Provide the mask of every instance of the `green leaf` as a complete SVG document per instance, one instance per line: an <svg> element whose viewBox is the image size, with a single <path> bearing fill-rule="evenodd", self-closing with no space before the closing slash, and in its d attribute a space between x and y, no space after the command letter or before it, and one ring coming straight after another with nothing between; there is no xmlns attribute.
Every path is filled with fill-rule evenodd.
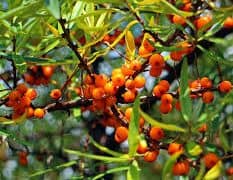
<svg viewBox="0 0 233 180"><path fill-rule="evenodd" d="M50 172L61 169L62 168L70 167L71 166L77 164L77 161L72 161L56 166L55 167L43 170L39 170L39 171L34 173L29 176L32 177L33 177L45 174L49 172Z"/></svg>
<svg viewBox="0 0 233 180"><path fill-rule="evenodd" d="M225 152L230 151L229 141L227 140L226 131L225 133L226 129L224 127L225 123L222 123L220 126L219 131L219 135L220 141L222 146L225 151Z"/></svg>
<svg viewBox="0 0 233 180"><path fill-rule="evenodd" d="M136 160L134 160L130 166L127 172L127 180L140 180L140 176L139 172L140 170L138 164Z"/></svg>
<svg viewBox="0 0 233 180"><path fill-rule="evenodd" d="M159 127L166 130L170 131L185 132L186 132L186 130L178 126L171 124L167 124L159 122L156 120L152 118L145 113L139 108L139 112L144 119L153 126Z"/></svg>
<svg viewBox="0 0 233 180"><path fill-rule="evenodd" d="M201 154L203 151L201 147L201 146L196 143L191 141L190 143L189 141L186 145L186 149L189 155L193 156L197 156Z"/></svg>
<svg viewBox="0 0 233 180"><path fill-rule="evenodd" d="M163 168L162 173L162 180L168 180L172 179L171 176L171 174L172 168L176 161L178 159L182 152L178 152L176 153L171 156L170 157L166 162Z"/></svg>
<svg viewBox="0 0 233 180"><path fill-rule="evenodd" d="M128 155L124 155L120 157L113 157L98 155L91 154L85 153L78 151L71 150L67 149L64 149L64 153L65 152L69 154L72 154L83 157L93 159L107 162L111 162L122 163L127 162L131 160Z"/></svg>
<svg viewBox="0 0 233 180"><path fill-rule="evenodd" d="M44 0L46 7L49 11L56 19L60 19L61 16L60 11L60 7L59 0Z"/></svg>
<svg viewBox="0 0 233 180"><path fill-rule="evenodd" d="M130 118L129 127L129 133L128 137L129 147L129 156L132 157L136 154L136 152L139 140L139 109L140 101L139 97L137 97L134 103L133 110Z"/></svg>
<svg viewBox="0 0 233 180"><path fill-rule="evenodd" d="M138 6L139 4L139 10L153 12L158 13L173 14L177 14L183 17L188 17L193 15L193 13L192 12L188 12L182 11L178 9L166 0L144 0L144 1L137 2Z"/></svg>
<svg viewBox="0 0 233 180"><path fill-rule="evenodd" d="M125 1L123 0L78 0L82 2L95 3L100 4L104 3L119 4L125 3Z"/></svg>
<svg viewBox="0 0 233 180"><path fill-rule="evenodd" d="M195 180L202 180L205 172L205 164L201 159L200 169L196 177L195 176Z"/></svg>
<svg viewBox="0 0 233 180"><path fill-rule="evenodd" d="M223 164L222 166L222 161L218 161L216 165L211 168L205 175L203 179L204 180L212 180L217 179L221 174L222 168Z"/></svg>
<svg viewBox="0 0 233 180"><path fill-rule="evenodd" d="M181 72L180 87L180 92L179 99L181 103L181 112L183 117L185 121L190 121L191 119L190 120L192 113L192 102L189 95L190 95L190 92L188 84L188 68L187 59L184 59L182 66Z"/></svg>
<svg viewBox="0 0 233 180"><path fill-rule="evenodd" d="M111 169L108 170L103 173L101 173L96 176L92 178L92 180L96 180L101 178L108 174L111 174L119 172L128 170L130 168L127 166L125 167L119 167Z"/></svg>

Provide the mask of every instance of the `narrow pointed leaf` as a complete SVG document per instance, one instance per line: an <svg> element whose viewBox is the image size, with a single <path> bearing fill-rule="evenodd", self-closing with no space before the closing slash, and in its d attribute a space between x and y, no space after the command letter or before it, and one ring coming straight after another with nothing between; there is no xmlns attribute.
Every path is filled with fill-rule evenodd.
<svg viewBox="0 0 233 180"><path fill-rule="evenodd" d="M128 170L127 173L127 180L140 180L140 176L139 172L140 170L138 164L136 160L134 160L131 165L130 165Z"/></svg>
<svg viewBox="0 0 233 180"><path fill-rule="evenodd" d="M59 0L45 0L45 3L46 7L49 11L56 19L60 19L61 15L60 14L60 7Z"/></svg>

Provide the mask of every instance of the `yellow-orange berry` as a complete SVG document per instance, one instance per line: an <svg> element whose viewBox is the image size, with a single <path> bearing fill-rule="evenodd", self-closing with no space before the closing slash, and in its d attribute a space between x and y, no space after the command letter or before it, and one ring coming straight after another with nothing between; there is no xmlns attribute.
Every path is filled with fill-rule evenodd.
<svg viewBox="0 0 233 180"><path fill-rule="evenodd" d="M19 84L18 84L16 88L16 90L20 92L22 94L26 93L27 89L28 89L26 85L23 83Z"/></svg>
<svg viewBox="0 0 233 180"><path fill-rule="evenodd" d="M47 78L49 78L53 75L54 69L54 67L52 66L42 66L42 71L43 75Z"/></svg>
<svg viewBox="0 0 233 180"><path fill-rule="evenodd" d="M134 80L134 84L136 88L141 88L145 86L145 82L146 82L145 78L142 76L137 76Z"/></svg>
<svg viewBox="0 0 233 180"><path fill-rule="evenodd" d="M233 17L227 17L225 21L224 22L223 26L225 27L223 28L229 28L229 29L233 28Z"/></svg>
<svg viewBox="0 0 233 180"><path fill-rule="evenodd" d="M198 30L202 28L211 22L212 19L211 16L202 16L204 17L200 17L194 21L196 22L194 23L197 29Z"/></svg>
<svg viewBox="0 0 233 180"><path fill-rule="evenodd" d="M225 93L229 92L230 90L231 92L232 86L232 85L230 81L222 81L219 85L218 87L220 92Z"/></svg>
<svg viewBox="0 0 233 180"><path fill-rule="evenodd" d="M29 118L33 117L34 115L34 109L32 107L28 107L26 110L26 117Z"/></svg>
<svg viewBox="0 0 233 180"><path fill-rule="evenodd" d="M19 159L18 160L20 165L25 166L28 164L27 156L27 152L21 151L20 153L19 151L18 157Z"/></svg>
<svg viewBox="0 0 233 180"><path fill-rule="evenodd" d="M150 130L149 134L151 138L152 139L157 141L161 140L164 136L164 132L163 129L162 129L158 127L152 127Z"/></svg>
<svg viewBox="0 0 233 180"><path fill-rule="evenodd" d="M156 49L152 46L154 45L150 45L152 44L147 40L144 40L142 46L143 44L143 46L147 51L151 52L155 50Z"/></svg>
<svg viewBox="0 0 233 180"><path fill-rule="evenodd" d="M116 129L114 137L116 141L116 142L120 143L124 141L128 138L128 129L126 127L122 126L121 126L117 128Z"/></svg>
<svg viewBox="0 0 233 180"><path fill-rule="evenodd" d="M180 161L174 164L173 167L172 171L173 175L177 176L181 176L186 175L189 173L190 167L189 163L186 159L185 161Z"/></svg>
<svg viewBox="0 0 233 180"><path fill-rule="evenodd" d="M116 74L112 76L112 82L114 86L123 86L125 83L125 78L123 74L121 73L117 74Z"/></svg>
<svg viewBox="0 0 233 180"><path fill-rule="evenodd" d="M134 70L135 71L139 71L141 69L141 65L142 66L140 61L136 60L135 60L131 62L130 65L130 69Z"/></svg>
<svg viewBox="0 0 233 180"><path fill-rule="evenodd" d="M25 96L27 97L31 100L33 100L37 97L37 93L35 89L31 88L30 88L26 91Z"/></svg>
<svg viewBox="0 0 233 180"><path fill-rule="evenodd" d="M131 69L130 66L131 65L125 64L123 66L122 64L121 71L124 76L129 76L133 75L134 71L134 70Z"/></svg>
<svg viewBox="0 0 233 180"><path fill-rule="evenodd" d="M183 146L181 144L173 142L174 143L170 143L168 147L168 153L171 155L178 152L183 152Z"/></svg>
<svg viewBox="0 0 233 180"><path fill-rule="evenodd" d="M160 82L159 80L158 86L159 84L159 88L160 88L162 93L164 93L168 91L170 87L170 85L168 81L166 80L161 80Z"/></svg>
<svg viewBox="0 0 233 180"><path fill-rule="evenodd" d="M146 153L148 151L148 147L146 141L145 140L141 140L141 142L140 140L137 148L137 153L142 154Z"/></svg>
<svg viewBox="0 0 233 180"><path fill-rule="evenodd" d="M162 56L159 54L152 54L154 55L150 56L149 60L149 64L153 67L151 68L163 68L165 65L164 59L163 56Z"/></svg>
<svg viewBox="0 0 233 180"><path fill-rule="evenodd" d="M122 96L123 97L125 102L133 102L135 100L136 96L135 92L130 90L126 91Z"/></svg>
<svg viewBox="0 0 233 180"><path fill-rule="evenodd" d="M173 99L172 95L170 94L163 94L161 97L161 103L166 104L171 104Z"/></svg>
<svg viewBox="0 0 233 180"><path fill-rule="evenodd" d="M207 131L207 124L205 123L197 130L202 133L203 133Z"/></svg>
<svg viewBox="0 0 233 180"><path fill-rule="evenodd" d="M109 82L105 84L104 89L105 93L108 95L114 95L116 93L117 89L112 83L113 82Z"/></svg>
<svg viewBox="0 0 233 180"><path fill-rule="evenodd" d="M172 51L170 54L170 58L175 61L181 61L183 57L183 52L179 51Z"/></svg>
<svg viewBox="0 0 233 180"><path fill-rule="evenodd" d="M153 151L147 151L144 155L144 161L148 162L152 162L156 160L159 154L159 151L157 150Z"/></svg>
<svg viewBox="0 0 233 180"><path fill-rule="evenodd" d="M214 95L212 91L207 91L203 93L202 98L203 102L208 104L212 102L214 99Z"/></svg>
<svg viewBox="0 0 233 180"><path fill-rule="evenodd" d="M182 26L186 24L185 18L184 18L181 16L177 15L173 15L172 20L173 23L176 24L182 25Z"/></svg>
<svg viewBox="0 0 233 180"><path fill-rule="evenodd" d="M151 51L147 50L144 46L140 46L138 52L139 56L140 56L144 58L146 58L150 56L151 55Z"/></svg>
<svg viewBox="0 0 233 180"><path fill-rule="evenodd" d="M164 114L166 114L172 111L172 104L162 103L161 103L159 107L160 112Z"/></svg>
<svg viewBox="0 0 233 180"><path fill-rule="evenodd" d="M211 88L212 86L212 81L207 77L203 77L203 79L202 77L200 81L201 87L206 88Z"/></svg>
<svg viewBox="0 0 233 180"><path fill-rule="evenodd" d="M129 120L130 120L131 114L133 110L130 106L129 108L126 109L124 114L125 114L126 119Z"/></svg>
<svg viewBox="0 0 233 180"><path fill-rule="evenodd" d="M135 84L134 80L130 79L127 79L125 83L125 87L128 89L135 89Z"/></svg>
<svg viewBox="0 0 233 180"><path fill-rule="evenodd" d="M214 153L209 153L207 154L203 157L204 161L206 167L210 169L211 168L219 161L219 157Z"/></svg>
<svg viewBox="0 0 233 180"><path fill-rule="evenodd" d="M105 94L105 92L103 88L94 88L92 92L92 95L94 99L100 99L98 100L102 99Z"/></svg>
<svg viewBox="0 0 233 180"><path fill-rule="evenodd" d="M107 82L107 76L103 74L97 75L96 74L94 75L95 79L95 86L98 87L104 87Z"/></svg>
<svg viewBox="0 0 233 180"><path fill-rule="evenodd" d="M62 93L60 89L53 89L50 93L50 97L53 99L57 100L61 97Z"/></svg>
<svg viewBox="0 0 233 180"><path fill-rule="evenodd" d="M38 118L43 118L45 114L45 113L44 109L38 108L37 107L34 111L34 116Z"/></svg>
<svg viewBox="0 0 233 180"><path fill-rule="evenodd" d="M155 77L159 77L161 74L163 69L161 68L156 68L152 67L149 72L150 74L150 76Z"/></svg>

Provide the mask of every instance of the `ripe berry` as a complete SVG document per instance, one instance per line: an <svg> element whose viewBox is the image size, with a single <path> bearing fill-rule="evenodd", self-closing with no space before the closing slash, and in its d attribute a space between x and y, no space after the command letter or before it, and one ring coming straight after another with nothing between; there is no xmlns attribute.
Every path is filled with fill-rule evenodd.
<svg viewBox="0 0 233 180"><path fill-rule="evenodd" d="M108 95L114 95L116 93L117 89L112 83L113 82L109 82L105 84L104 89L105 93Z"/></svg>
<svg viewBox="0 0 233 180"><path fill-rule="evenodd" d="M222 81L219 85L218 87L220 92L225 93L229 92L232 88L232 85L230 81Z"/></svg>
<svg viewBox="0 0 233 180"><path fill-rule="evenodd" d="M50 93L50 97L53 99L57 100L61 97L62 93L60 89L53 89Z"/></svg>
<svg viewBox="0 0 233 180"><path fill-rule="evenodd" d="M207 124L205 123L197 130L202 133L203 133L207 131Z"/></svg>
<svg viewBox="0 0 233 180"><path fill-rule="evenodd" d="M95 86L98 87L104 87L107 82L107 76L103 74L99 74L101 75L94 75L95 79Z"/></svg>
<svg viewBox="0 0 233 180"><path fill-rule="evenodd" d="M159 86L162 92L163 93L167 92L169 90L170 86L169 82L166 80L163 80L159 81L158 85L161 85Z"/></svg>
<svg viewBox="0 0 233 180"><path fill-rule="evenodd" d="M153 95L157 97L161 97L162 96L161 87L160 89L159 85L158 85L154 87L153 90Z"/></svg>
<svg viewBox="0 0 233 180"><path fill-rule="evenodd" d="M16 88L16 90L20 92L22 94L26 93L27 89L28 89L26 85L23 83L19 84L18 84Z"/></svg>
<svg viewBox="0 0 233 180"><path fill-rule="evenodd" d="M45 114L45 113L44 109L38 108L37 107L34 111L34 116L38 118L43 118Z"/></svg>
<svg viewBox="0 0 233 180"><path fill-rule="evenodd" d="M143 42L143 46L147 51L151 52L155 50L155 49L148 40L144 40Z"/></svg>
<svg viewBox="0 0 233 180"><path fill-rule="evenodd" d="M145 82L146 82L145 78L142 76L137 76L134 80L134 84L136 88L141 88L145 86Z"/></svg>
<svg viewBox="0 0 233 180"><path fill-rule="evenodd" d="M199 17L199 18L195 20L195 25L197 29L198 30L202 28L211 22L212 18L209 16L202 16L204 17Z"/></svg>
<svg viewBox="0 0 233 180"><path fill-rule="evenodd" d="M172 18L172 22L175 24L177 24L182 25L182 26L186 24L185 18L183 18L183 17L178 15L174 15Z"/></svg>
<svg viewBox="0 0 233 180"><path fill-rule="evenodd" d="M179 101L176 101L175 106L175 108L179 111L181 111L181 105Z"/></svg>
<svg viewBox="0 0 233 180"><path fill-rule="evenodd" d="M133 75L134 71L135 70L132 70L128 64L124 64L123 66L122 64L121 71L124 76L129 76Z"/></svg>
<svg viewBox="0 0 233 180"><path fill-rule="evenodd" d="M25 96L27 97L31 100L33 100L37 97L37 93L35 89L31 88L30 88L26 91Z"/></svg>
<svg viewBox="0 0 233 180"><path fill-rule="evenodd" d="M155 77L159 77L161 74L163 69L161 68L157 68L151 67L150 72L149 70L150 76Z"/></svg>
<svg viewBox="0 0 233 180"><path fill-rule="evenodd" d="M125 127L121 126L117 128L115 132L114 139L115 137L116 142L120 143L124 141L128 138L128 129Z"/></svg>
<svg viewBox="0 0 233 180"><path fill-rule="evenodd" d="M203 93L202 98L203 102L208 104L212 102L214 99L214 95L212 91L207 91Z"/></svg>
<svg viewBox="0 0 233 180"><path fill-rule="evenodd" d="M226 173L228 176L232 176L233 174L233 167L229 167L226 171Z"/></svg>
<svg viewBox="0 0 233 180"><path fill-rule="evenodd" d="M18 90L14 90L10 92L12 93L9 94L9 101L16 102L14 101L19 101L22 95L21 94Z"/></svg>
<svg viewBox="0 0 233 180"><path fill-rule="evenodd" d="M124 99L124 101L129 103L134 101L136 97L135 92L130 90L126 91L122 96Z"/></svg>
<svg viewBox="0 0 233 180"><path fill-rule="evenodd" d="M186 159L185 161L181 161L174 164L173 167L172 171L173 175L177 176L181 176L186 175L189 173L190 167L189 163Z"/></svg>
<svg viewBox="0 0 233 180"><path fill-rule="evenodd" d="M162 56L159 54L152 54L154 55L150 56L149 60L149 64L154 68L162 68L166 65L165 64L163 56Z"/></svg>
<svg viewBox="0 0 233 180"><path fill-rule="evenodd" d="M168 153L171 155L178 152L183 152L183 146L181 144L177 143L173 142L175 143L170 143L168 147Z"/></svg>
<svg viewBox="0 0 233 180"><path fill-rule="evenodd" d="M125 83L125 78L123 74L121 73L119 73L112 76L112 82L114 86L123 86Z"/></svg>
<svg viewBox="0 0 233 180"><path fill-rule="evenodd" d="M148 162L152 162L156 160L159 154L159 151L157 150L153 151L147 151L144 155L144 161Z"/></svg>
<svg viewBox="0 0 233 180"><path fill-rule="evenodd" d="M34 109L32 107L28 107L26 110L26 117L29 118L33 117L34 115Z"/></svg>
<svg viewBox="0 0 233 180"><path fill-rule="evenodd" d="M164 136L164 132L163 129L162 129L158 127L152 127L150 130L149 134L151 138L152 139L157 141L161 140Z"/></svg>
<svg viewBox="0 0 233 180"><path fill-rule="evenodd" d="M23 166L26 166L28 163L27 157L27 153L22 151L23 152L19 152L18 157L19 157L18 161L19 159L19 164Z"/></svg>
<svg viewBox="0 0 233 180"><path fill-rule="evenodd" d="M135 81L131 79L128 79L127 81L126 79L125 86L128 90L129 89L135 89Z"/></svg>
<svg viewBox="0 0 233 180"><path fill-rule="evenodd" d="M203 79L202 77L200 81L201 87L206 88L211 88L212 86L212 81L207 77L203 77Z"/></svg>
<svg viewBox="0 0 233 180"><path fill-rule="evenodd" d="M206 167L210 169L211 168L219 161L219 157L214 153L209 153L205 155L204 158L204 162Z"/></svg>
<svg viewBox="0 0 233 180"><path fill-rule="evenodd" d="M183 56L183 53L180 51L172 51L170 54L170 58L175 61L179 61L178 62L182 60Z"/></svg>
<svg viewBox="0 0 233 180"><path fill-rule="evenodd" d="M172 111L172 104L162 103L161 102L159 109L161 113L166 114Z"/></svg>
<svg viewBox="0 0 233 180"><path fill-rule="evenodd" d="M94 99L98 99L98 100L102 99L105 93L104 89L99 87L100 88L94 88L92 92L92 95Z"/></svg>
<svg viewBox="0 0 233 180"><path fill-rule="evenodd" d="M233 17L227 17L225 21L224 22L223 26L225 27L223 28L229 28L229 29L233 28Z"/></svg>
<svg viewBox="0 0 233 180"><path fill-rule="evenodd" d="M137 60L135 60L131 62L130 65L130 69L134 70L135 71L139 71L141 68L141 62Z"/></svg>
<svg viewBox="0 0 233 180"><path fill-rule="evenodd" d="M141 142L140 140L137 148L137 153L142 154L146 153L148 150L147 142L145 140L141 140Z"/></svg>
<svg viewBox="0 0 233 180"><path fill-rule="evenodd" d="M129 120L130 120L131 114L133 110L130 106L129 108L126 109L124 114L125 114L126 119Z"/></svg>
<svg viewBox="0 0 233 180"><path fill-rule="evenodd" d="M47 78L49 78L53 75L54 69L54 67L52 66L42 66L42 71L43 75Z"/></svg>
<svg viewBox="0 0 233 180"><path fill-rule="evenodd" d="M171 104L173 99L172 95L170 94L163 94L161 97L161 103L166 104Z"/></svg>
<svg viewBox="0 0 233 180"><path fill-rule="evenodd" d="M144 46L140 46L138 52L139 56L144 57L142 58L146 58L150 56L151 54L151 52L147 50Z"/></svg>

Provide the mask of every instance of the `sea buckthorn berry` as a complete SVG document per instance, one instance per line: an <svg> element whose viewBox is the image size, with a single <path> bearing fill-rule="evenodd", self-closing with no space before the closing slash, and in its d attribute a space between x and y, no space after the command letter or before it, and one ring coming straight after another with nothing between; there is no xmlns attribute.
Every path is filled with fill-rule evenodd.
<svg viewBox="0 0 233 180"><path fill-rule="evenodd" d="M146 153L148 150L147 142L144 140L140 140L137 148L137 153L142 154Z"/></svg>
<svg viewBox="0 0 233 180"><path fill-rule="evenodd" d="M195 81L191 82L189 86L191 90L199 90L201 88L201 84L199 79L197 80L193 80Z"/></svg>
<svg viewBox="0 0 233 180"><path fill-rule="evenodd" d="M161 97L161 103L167 104L171 104L173 99L172 95L170 94L163 94Z"/></svg>
<svg viewBox="0 0 233 180"><path fill-rule="evenodd" d="M125 78L123 74L121 73L117 74L116 74L112 76L112 82L114 86L123 86L125 83Z"/></svg>
<svg viewBox="0 0 233 180"><path fill-rule="evenodd" d="M230 81L222 81L219 85L218 87L220 92L225 93L229 92L232 88L232 85Z"/></svg>
<svg viewBox="0 0 233 180"><path fill-rule="evenodd" d="M134 70L131 69L130 66L131 65L126 64L122 65L121 70L121 71L124 76L130 76L134 74Z"/></svg>
<svg viewBox="0 0 233 180"><path fill-rule="evenodd" d="M144 57L142 58L146 58L150 56L151 55L151 51L148 51L144 46L140 46L138 52L139 56Z"/></svg>
<svg viewBox="0 0 233 180"><path fill-rule="evenodd" d="M87 75L86 76L84 80L84 83L88 85L90 85L94 83L94 82L91 76L89 74Z"/></svg>
<svg viewBox="0 0 233 180"><path fill-rule="evenodd" d="M130 65L130 69L134 70L135 71L139 71L141 69L141 65L142 66L140 61L136 60L135 60L131 62Z"/></svg>
<svg viewBox="0 0 233 180"><path fill-rule="evenodd" d="M116 68L112 70L112 76L119 74L122 74L122 72L121 68Z"/></svg>
<svg viewBox="0 0 233 180"><path fill-rule="evenodd" d="M26 110L26 117L29 118L33 117L34 115L34 109L32 107L28 107Z"/></svg>
<svg viewBox="0 0 233 180"><path fill-rule="evenodd" d="M177 15L173 15L172 20L173 23L176 24L182 25L182 26L186 24L185 18L184 18L181 16Z"/></svg>
<svg viewBox="0 0 233 180"><path fill-rule="evenodd" d="M203 77L203 79L202 77L200 81L201 87L206 88L211 88L212 86L212 81L207 77Z"/></svg>
<svg viewBox="0 0 233 180"><path fill-rule="evenodd" d="M142 127L143 127L145 123L145 119L141 117L139 119L139 126Z"/></svg>
<svg viewBox="0 0 233 180"><path fill-rule="evenodd" d="M153 151L147 151L144 155L144 161L148 162L152 162L156 160L159 154L159 151L157 150Z"/></svg>
<svg viewBox="0 0 233 180"><path fill-rule="evenodd" d="M117 128L116 129L114 137L116 141L116 142L120 143L124 141L128 138L128 129L126 127L122 126L121 126Z"/></svg>
<svg viewBox="0 0 233 180"><path fill-rule="evenodd" d="M54 69L54 67L52 66L42 66L42 71L43 75L47 78L49 78L53 75Z"/></svg>
<svg viewBox="0 0 233 180"><path fill-rule="evenodd" d="M143 46L147 51L151 52L155 50L154 46L147 40L144 40L142 46L143 44Z"/></svg>
<svg viewBox="0 0 233 180"><path fill-rule="evenodd" d="M31 88L30 88L26 91L25 96L27 97L31 100L33 100L37 97L37 93L35 89Z"/></svg>
<svg viewBox="0 0 233 180"><path fill-rule="evenodd" d="M233 174L233 167L229 167L226 171L226 173L228 176L232 176Z"/></svg>
<svg viewBox="0 0 233 180"><path fill-rule="evenodd" d="M131 90L129 90L125 92L122 96L123 97L125 102L133 102L135 100L136 96L135 92Z"/></svg>
<svg viewBox="0 0 233 180"><path fill-rule="evenodd" d="M105 93L108 95L114 95L116 93L117 89L112 83L113 82L109 82L105 84L104 89Z"/></svg>
<svg viewBox="0 0 233 180"><path fill-rule="evenodd" d="M20 104L18 104L22 107L29 107L31 104L31 99L29 97L25 96L23 96L20 101Z"/></svg>
<svg viewBox="0 0 233 180"><path fill-rule="evenodd" d="M15 90L11 91L11 93L9 95L9 101L13 101L12 102L20 100L22 95L19 91Z"/></svg>
<svg viewBox="0 0 233 180"><path fill-rule="evenodd" d="M125 114L126 119L129 120L130 120L131 114L133 110L134 109L130 107L126 109L124 114Z"/></svg>
<svg viewBox="0 0 233 180"><path fill-rule="evenodd" d="M163 56L162 56L159 54L152 54L154 55L150 56L149 60L149 64L153 67L151 68L163 68L165 65L164 59Z"/></svg>
<svg viewBox="0 0 233 180"><path fill-rule="evenodd" d="M134 80L134 84L136 88L141 88L145 86L145 82L146 82L145 78L142 76L137 76Z"/></svg>
<svg viewBox="0 0 233 180"><path fill-rule="evenodd" d="M103 74L99 74L101 75L94 75L95 79L95 86L98 87L104 87L107 82L107 76Z"/></svg>
<svg viewBox="0 0 233 180"><path fill-rule="evenodd" d="M201 126L198 130L199 132L203 133L207 131L207 124L205 123L202 125Z"/></svg>
<svg viewBox="0 0 233 180"><path fill-rule="evenodd" d="M201 17L198 17L200 18L196 19L194 23L197 29L198 30L204 27L205 25L206 27L208 23L209 24L212 20L211 16L205 16Z"/></svg>
<svg viewBox="0 0 233 180"><path fill-rule="evenodd" d="M16 90L20 92L22 94L26 93L27 89L28 89L26 85L23 83L19 84L18 84L16 88Z"/></svg>
<svg viewBox="0 0 233 180"><path fill-rule="evenodd" d="M18 160L20 165L25 166L28 164L27 156L27 152L21 151L20 153L19 151L18 157L19 159Z"/></svg>
<svg viewBox="0 0 233 180"><path fill-rule="evenodd" d="M125 87L128 89L135 89L136 87L135 88L135 84L134 80L130 79L127 79L125 83Z"/></svg>
<svg viewBox="0 0 233 180"><path fill-rule="evenodd" d="M161 140L164 136L164 132L163 129L162 129L158 127L152 127L150 130L149 134L151 138L152 139L157 141Z"/></svg>
<svg viewBox="0 0 233 180"><path fill-rule="evenodd" d="M189 163L186 159L185 161L181 161L174 164L173 167L172 171L173 175L177 176L181 176L186 175L189 173L190 167Z"/></svg>
<svg viewBox="0 0 233 180"><path fill-rule="evenodd" d="M45 110L40 108L36 108L34 111L34 116L41 119L42 118L43 118L45 114Z"/></svg>
<svg viewBox="0 0 233 180"><path fill-rule="evenodd" d="M162 103L161 103L159 107L160 112L164 114L166 114L172 111L172 104Z"/></svg>
<svg viewBox="0 0 233 180"><path fill-rule="evenodd" d="M176 101L175 106L175 108L179 111L181 111L181 106L180 101Z"/></svg>
<svg viewBox="0 0 233 180"><path fill-rule="evenodd" d="M94 99L100 99L98 100L102 99L105 94L105 92L103 88L94 88L92 92L92 95Z"/></svg>
<svg viewBox="0 0 233 180"><path fill-rule="evenodd" d="M161 68L157 68L151 67L150 71L149 69L150 76L155 77L159 77L161 74L163 69Z"/></svg>
<svg viewBox="0 0 233 180"><path fill-rule="evenodd" d="M61 97L62 93L60 89L53 89L50 93L50 97L53 99L57 100Z"/></svg>
<svg viewBox="0 0 233 180"><path fill-rule="evenodd" d="M157 97L161 97L162 95L161 89L159 85L156 85L153 89L153 95Z"/></svg>
<svg viewBox="0 0 233 180"><path fill-rule="evenodd" d="M170 143L168 147L168 153L171 155L178 152L183 152L183 146L181 144L173 142L174 143Z"/></svg>
<svg viewBox="0 0 233 180"><path fill-rule="evenodd" d="M192 3L188 3L184 5L181 9L184 11L188 11L188 12L192 10Z"/></svg>
<svg viewBox="0 0 233 180"><path fill-rule="evenodd" d="M233 17L227 17L225 21L224 22L223 26L225 27L223 28L229 28L229 29L233 28Z"/></svg>
<svg viewBox="0 0 233 180"><path fill-rule="evenodd" d="M110 106L114 105L117 101L117 98L113 96L110 96L106 98L105 102L106 106L110 107Z"/></svg>
<svg viewBox="0 0 233 180"><path fill-rule="evenodd" d="M161 82L160 80L158 84L160 89L161 89L162 93L164 93L168 91L170 87L170 85L168 81L166 80L161 80Z"/></svg>
<svg viewBox="0 0 233 180"><path fill-rule="evenodd" d="M219 160L219 157L214 153L209 153L205 155L203 159L204 159L205 166L209 169L213 167Z"/></svg>
<svg viewBox="0 0 233 180"><path fill-rule="evenodd" d="M212 102L214 99L214 95L212 91L207 91L203 93L202 98L203 102L208 104Z"/></svg>
<svg viewBox="0 0 233 180"><path fill-rule="evenodd" d="M181 61L183 57L183 53L180 51L172 51L170 54L170 58L175 61Z"/></svg>

